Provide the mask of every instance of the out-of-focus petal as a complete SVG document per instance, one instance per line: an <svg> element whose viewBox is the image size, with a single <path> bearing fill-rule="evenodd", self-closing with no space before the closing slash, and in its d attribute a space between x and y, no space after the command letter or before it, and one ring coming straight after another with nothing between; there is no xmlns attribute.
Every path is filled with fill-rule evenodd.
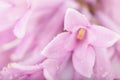
<svg viewBox="0 0 120 80"><path fill-rule="evenodd" d="M11 60L16 61L23 59L26 55L25 55L27 52L28 51L30 50L28 49L34 46L33 39L34 39L32 34L30 35L28 35L22 39L19 40L18 38L19 42L20 40L19 44L16 45L16 49L15 49L13 54L11 54ZM32 51L31 49L30 51ZM21 52L20 53L20 51L21 51ZM28 54L28 55L29 55L30 54Z"/></svg>
<svg viewBox="0 0 120 80"><path fill-rule="evenodd" d="M28 65L24 65L17 63L9 63L8 66L8 68L11 68L22 71L25 73L31 73L38 70L40 70L44 67L40 64L34 65L32 66Z"/></svg>
<svg viewBox="0 0 120 80"><path fill-rule="evenodd" d="M14 29L14 34L19 38L23 38L25 35L27 27L27 24L29 20L32 13L29 9L28 11L24 16L21 20L20 18L20 20L16 25Z"/></svg>
<svg viewBox="0 0 120 80"><path fill-rule="evenodd" d="M5 10L11 7L12 5L5 1L0 1L0 12Z"/></svg>
<svg viewBox="0 0 120 80"><path fill-rule="evenodd" d="M120 31L120 27L114 22L112 20L110 17L101 11L96 11L95 13L95 17L96 17L100 24L104 25L104 27L108 28L118 33L120 33L119 29Z"/></svg>
<svg viewBox="0 0 120 80"><path fill-rule="evenodd" d="M2 51L3 44L4 45L11 42L12 41L16 39L16 38L13 34L11 27L10 29L6 29L5 31L0 32L0 38L1 36L0 42L0 46ZM3 36L3 34L4 34L4 35Z"/></svg>
<svg viewBox="0 0 120 80"><path fill-rule="evenodd" d="M31 0L29 1L32 5L32 7L33 9L37 7L40 7L41 10L45 9L54 8L55 8L55 5L57 7L61 5L63 2L64 4L64 0L50 0L52 1L46 0L33 0L35 1ZM50 3L51 3L51 4L50 5Z"/></svg>

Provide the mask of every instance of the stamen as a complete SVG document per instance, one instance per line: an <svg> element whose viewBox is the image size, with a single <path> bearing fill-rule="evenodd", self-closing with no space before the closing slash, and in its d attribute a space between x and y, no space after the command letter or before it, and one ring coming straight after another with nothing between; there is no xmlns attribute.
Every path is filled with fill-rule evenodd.
<svg viewBox="0 0 120 80"><path fill-rule="evenodd" d="M84 38L86 31L86 29L84 28L80 28L79 33L78 31L77 39L82 40Z"/></svg>

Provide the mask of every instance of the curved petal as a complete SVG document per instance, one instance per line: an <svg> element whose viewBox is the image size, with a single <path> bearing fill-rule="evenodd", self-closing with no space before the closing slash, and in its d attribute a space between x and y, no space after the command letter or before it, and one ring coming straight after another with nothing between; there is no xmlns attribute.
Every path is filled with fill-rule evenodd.
<svg viewBox="0 0 120 80"><path fill-rule="evenodd" d="M92 47L93 46L91 46L86 43L81 43L83 44L79 44L75 50L74 54L73 55L73 66L74 66L76 71L83 76L90 78L92 76L94 63L95 63L95 53Z"/></svg>
<svg viewBox="0 0 120 80"><path fill-rule="evenodd" d="M17 63L9 63L8 66L8 68L11 68L22 71L26 73L30 73L34 72L38 70L40 70L44 67L40 64L34 65L25 65Z"/></svg>
<svg viewBox="0 0 120 80"><path fill-rule="evenodd" d="M94 39L91 39L91 44L95 46L96 47L109 47L116 43L120 38L120 35L119 35L116 33L108 29L101 26L99 26L93 25L90 30L91 30L92 34L89 34L89 38L90 40L91 36L94 36Z"/></svg>
<svg viewBox="0 0 120 80"><path fill-rule="evenodd" d="M113 64L112 66L111 61L109 58L109 54L106 53L108 53L106 49L95 49L96 51L96 60L94 70L94 74L96 78L95 80L113 80L114 76L113 69L112 68Z"/></svg>
<svg viewBox="0 0 120 80"><path fill-rule="evenodd" d="M73 9L68 9L65 16L65 20L64 27L65 25L65 30L71 31L75 31L82 27L88 26L89 24L89 22L85 16L81 14L77 11Z"/></svg>
<svg viewBox="0 0 120 80"><path fill-rule="evenodd" d="M60 34L52 40L45 48L42 52L41 54L42 54L48 57L49 58L60 58L66 55L66 53L70 52L72 50L67 49L73 47L74 45L75 44L71 42L71 44L69 44L69 40L73 39L72 40L75 38L71 37L73 38L70 37L72 34L68 32L65 32ZM70 46L67 46L68 45Z"/></svg>
<svg viewBox="0 0 120 80"><path fill-rule="evenodd" d="M14 29L14 34L19 38L23 38L25 35L27 27L27 24L32 13L30 9L24 16L17 24Z"/></svg>
<svg viewBox="0 0 120 80"><path fill-rule="evenodd" d="M47 59L47 60L43 62L44 69L42 70L44 70L44 74L47 79L48 80L71 80L73 77L74 71L71 60L71 54L70 53L66 53L69 55L67 56L63 59Z"/></svg>
<svg viewBox="0 0 120 80"><path fill-rule="evenodd" d="M18 41L20 41L19 44L18 43L14 52L11 56L11 60L16 61L23 59L23 56L24 58L27 53L27 51L32 51L30 50L29 49L34 46L34 42L33 39L34 39L32 34L28 35L25 35L27 36L22 39ZM20 53L20 51L21 51L21 52Z"/></svg>
<svg viewBox="0 0 120 80"><path fill-rule="evenodd" d="M59 65L58 61L50 59L46 60L43 64L44 70L43 68L44 75L47 80L56 80L57 76L56 78L57 74L56 75L58 68L59 70L59 66L57 65Z"/></svg>
<svg viewBox="0 0 120 80"><path fill-rule="evenodd" d="M72 80L74 77L74 70L73 65L71 59L71 58L70 56L70 60L62 61L64 62L60 68L58 74L58 78L61 80Z"/></svg>
<svg viewBox="0 0 120 80"><path fill-rule="evenodd" d="M42 64L36 65L24 65L15 63L11 63L7 69L7 67L3 68L1 72L0 73L0 79L3 80L10 80L8 79L15 80L31 80L29 79L34 80L45 80L43 75L42 72L43 74L42 67L44 67L40 65ZM28 76L28 74L31 75L33 76ZM17 76L14 76L15 75Z"/></svg>

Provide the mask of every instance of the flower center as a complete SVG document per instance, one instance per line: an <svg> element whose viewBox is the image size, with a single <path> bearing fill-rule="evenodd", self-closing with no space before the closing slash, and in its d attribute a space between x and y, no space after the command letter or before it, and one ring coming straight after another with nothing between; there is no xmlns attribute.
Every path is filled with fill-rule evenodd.
<svg viewBox="0 0 120 80"><path fill-rule="evenodd" d="M84 38L86 31L86 29L84 28L80 28L79 33L78 31L77 39L82 40Z"/></svg>

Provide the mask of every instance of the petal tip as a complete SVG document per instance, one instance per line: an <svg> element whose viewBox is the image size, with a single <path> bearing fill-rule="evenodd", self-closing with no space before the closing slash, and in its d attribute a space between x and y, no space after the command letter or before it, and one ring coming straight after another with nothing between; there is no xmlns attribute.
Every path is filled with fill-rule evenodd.
<svg viewBox="0 0 120 80"><path fill-rule="evenodd" d="M65 22L64 26L66 27L63 29L70 31L74 31L80 28L80 26L88 26L89 24L89 22L85 15L82 14L78 11L74 9L70 8L68 8L65 15L65 20L64 20Z"/></svg>

